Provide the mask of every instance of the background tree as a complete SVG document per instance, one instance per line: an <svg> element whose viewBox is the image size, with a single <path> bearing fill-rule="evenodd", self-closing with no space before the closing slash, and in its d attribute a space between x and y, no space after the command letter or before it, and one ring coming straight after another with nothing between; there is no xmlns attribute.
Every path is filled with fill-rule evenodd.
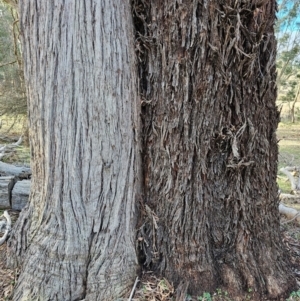
<svg viewBox="0 0 300 301"><path fill-rule="evenodd" d="M284 295L296 287L280 236L276 175L277 169L277 146L276 131L279 115L275 105L276 85L274 24L276 1L208 1L136 0L130 5L129 1L84 1L58 0L54 2L21 1L21 25L23 36L25 75L28 87L33 170L32 192L29 205L22 213L9 244L12 261L22 266L13 300L115 300L125 294L136 276L135 231L137 213L134 209L139 199L140 214L137 226L140 264L165 276L185 291L198 294L220 287L226 288L237 298L251 287L256 300L266 297L275 298ZM142 104L142 127L138 124Z"/></svg>
<svg viewBox="0 0 300 301"><path fill-rule="evenodd" d="M278 100L288 105L290 119L294 124L295 120L295 108L296 104L299 99L300 83L300 36L299 32L300 26L299 20L300 10L300 1L298 0L290 1L284 0L279 2L280 3L279 8L278 19L276 25L276 32L278 43L277 49L278 49L277 63L278 73L277 81L279 93L279 98Z"/></svg>
<svg viewBox="0 0 300 301"><path fill-rule="evenodd" d="M2 1L0 4L1 17L0 15L0 37L1 41L0 48L0 116L14 119L13 126L15 122L23 124L23 130L26 136L27 130L27 100L24 83L23 62L19 38L20 34L19 27L19 17L16 9L16 5L14 1Z"/></svg>

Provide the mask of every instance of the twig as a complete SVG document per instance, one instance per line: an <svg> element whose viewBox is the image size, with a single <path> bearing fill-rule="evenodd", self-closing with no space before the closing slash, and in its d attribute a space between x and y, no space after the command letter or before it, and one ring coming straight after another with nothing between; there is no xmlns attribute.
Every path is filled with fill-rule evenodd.
<svg viewBox="0 0 300 301"><path fill-rule="evenodd" d="M137 285L137 284L139 281L138 277L137 277L134 284L130 295L128 301L131 301L134 294L135 289Z"/></svg>
<svg viewBox="0 0 300 301"><path fill-rule="evenodd" d="M5 63L1 65L0 66L1 67L2 67L12 64L16 63L18 61L13 61L11 62Z"/></svg>

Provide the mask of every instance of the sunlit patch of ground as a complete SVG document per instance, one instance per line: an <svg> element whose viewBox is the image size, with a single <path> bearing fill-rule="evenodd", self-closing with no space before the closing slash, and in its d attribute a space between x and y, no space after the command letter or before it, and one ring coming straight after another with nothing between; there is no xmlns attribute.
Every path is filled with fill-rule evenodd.
<svg viewBox="0 0 300 301"><path fill-rule="evenodd" d="M17 142L21 135L23 137L23 141L20 146L16 147L13 152L4 156L1 161L8 163L12 163L16 165L24 165L28 166L30 162L30 149L28 143L25 129L26 121L25 117L20 117L16 118L12 116L0 116L0 146L8 145L12 143Z"/></svg>
<svg viewBox="0 0 300 301"><path fill-rule="evenodd" d="M278 170L283 167L288 166L300 166L300 123L294 124L286 124L280 123L278 127L277 134L279 141L279 149L278 166ZM289 182L287 178L284 174L279 171L278 174L278 184L282 192L287 193L291 192L291 187Z"/></svg>

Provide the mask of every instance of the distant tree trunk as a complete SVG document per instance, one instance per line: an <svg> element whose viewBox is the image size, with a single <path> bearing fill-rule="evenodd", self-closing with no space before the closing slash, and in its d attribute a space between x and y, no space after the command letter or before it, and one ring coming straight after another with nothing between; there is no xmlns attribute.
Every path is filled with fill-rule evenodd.
<svg viewBox="0 0 300 301"><path fill-rule="evenodd" d="M276 180L277 162L277 148L276 131L279 114L275 106L276 92L275 64L276 46L274 35L275 1L195 1L153 0L149 2L136 0L134 21L137 32L137 46L139 61L140 88L142 93L143 140L145 200L144 220L142 220L139 235L142 262L177 284L184 282L189 284L188 292L197 294L224 286L235 297L251 288L257 301L263 295L274 298L285 294L296 286L280 236L278 207L279 203Z"/></svg>
<svg viewBox="0 0 300 301"><path fill-rule="evenodd" d="M298 83L296 94L294 99L292 103L291 112L291 119L292 123L295 123L295 106L297 102L298 98L300 94L300 83Z"/></svg>
<svg viewBox="0 0 300 301"><path fill-rule="evenodd" d="M136 276L137 262L135 251L135 199L139 189L139 164L137 146L138 113L134 44L131 12L128 1L75 1L71 0L39 1L21 1L20 7L26 82L28 86L30 131L33 179L29 206L21 215L9 244L10 254L16 253L11 263L21 265L21 272L14 294L14 300L111 300L115 300L129 290Z"/></svg>

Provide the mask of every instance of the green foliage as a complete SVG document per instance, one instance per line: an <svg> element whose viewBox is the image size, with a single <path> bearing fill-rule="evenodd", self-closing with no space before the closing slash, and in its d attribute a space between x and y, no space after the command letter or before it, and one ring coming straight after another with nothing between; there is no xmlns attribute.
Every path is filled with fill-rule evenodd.
<svg viewBox="0 0 300 301"><path fill-rule="evenodd" d="M212 301L212 297L210 293L208 292L204 292L203 295L198 297L198 300L201 301Z"/></svg>
<svg viewBox="0 0 300 301"><path fill-rule="evenodd" d="M279 3L279 10L277 23L275 28L278 42L277 55L277 65L278 73L277 82L279 93L278 100L283 103L287 103L289 108L289 114L293 123L295 120L295 105L300 97L300 25L298 18L300 11L300 1L298 0L291 1L281 0Z"/></svg>
<svg viewBox="0 0 300 301"><path fill-rule="evenodd" d="M286 301L299 301L300 299L300 290L296 291L295 291L291 293L289 297Z"/></svg>
<svg viewBox="0 0 300 301"><path fill-rule="evenodd" d="M293 31L298 30L300 26L299 25L298 17L300 9L300 4L299 0L280 0L282 1L278 1L279 6L278 7L279 12L277 16L278 20L275 28L276 32L282 31L285 32L289 30L289 31Z"/></svg>

